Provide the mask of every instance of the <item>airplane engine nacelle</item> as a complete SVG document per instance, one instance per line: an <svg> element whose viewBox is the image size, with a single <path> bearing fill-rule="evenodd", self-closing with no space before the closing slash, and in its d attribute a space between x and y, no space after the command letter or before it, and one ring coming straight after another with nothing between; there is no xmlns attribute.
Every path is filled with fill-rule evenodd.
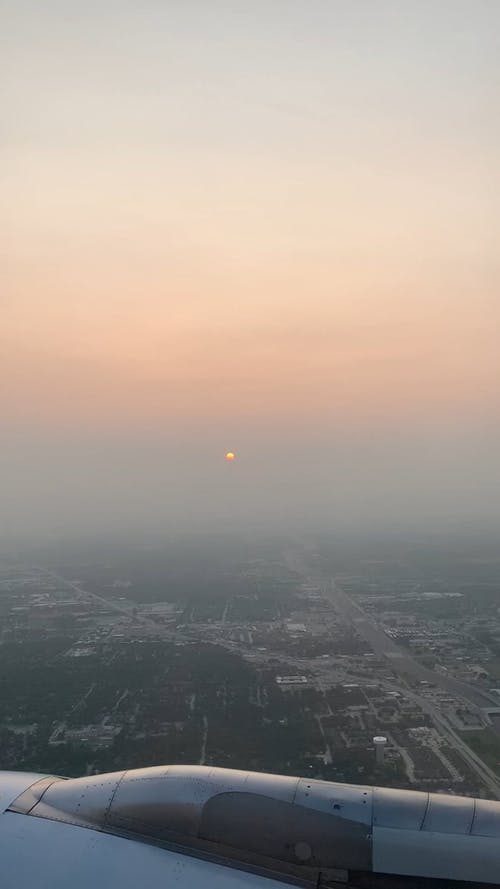
<svg viewBox="0 0 500 889"><path fill-rule="evenodd" d="M266 871L317 883L359 875L388 875L493 884L500 883L500 802L419 792L343 784L308 779L197 766L167 766L112 773L76 779L40 777L11 804L8 811L173 847L188 853L224 861L245 870Z"/></svg>

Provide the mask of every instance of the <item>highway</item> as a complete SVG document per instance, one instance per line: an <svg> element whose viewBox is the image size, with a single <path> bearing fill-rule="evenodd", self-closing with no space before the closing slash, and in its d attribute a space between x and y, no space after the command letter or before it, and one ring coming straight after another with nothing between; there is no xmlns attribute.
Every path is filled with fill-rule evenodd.
<svg viewBox="0 0 500 889"><path fill-rule="evenodd" d="M343 617L352 623L361 636L369 642L376 654L389 660L392 670L406 680L409 677L418 681L425 681L441 687L448 692L466 699L475 707L480 709L491 703L488 695L450 677L446 677L424 667L414 660L380 629L364 610L348 596L335 579L321 584L324 595L328 598ZM489 789L496 799L500 799L500 779L465 742L450 724L443 714L424 697L404 686L399 687L391 683L379 682L392 690L397 690L417 703L419 707L431 717L435 725Z"/></svg>
<svg viewBox="0 0 500 889"><path fill-rule="evenodd" d="M35 570L68 588L79 595L93 601L109 610L113 610L126 617L132 622L142 624L147 624L158 629L158 625L149 616L134 613L132 605L123 606L113 600L105 598L87 590L77 581L71 581L63 577L55 572L43 567L36 566Z"/></svg>
<svg viewBox="0 0 500 889"><path fill-rule="evenodd" d="M477 710L498 705L497 701L485 691L474 688L463 682L436 672L420 664L404 649L398 646L376 623L341 587L336 579L321 582L322 593L333 603L336 609L347 620L352 623L359 634L367 641L378 656L387 658L395 672L420 682L424 681L439 687L450 694L464 699Z"/></svg>
<svg viewBox="0 0 500 889"><path fill-rule="evenodd" d="M382 683L378 683L384 685L391 690L396 690L406 697L414 701L425 712L429 715L442 735L447 739L451 746L457 750L470 767L490 790L496 799L500 799L500 779L462 739L444 716L426 699L406 687L394 685L394 683ZM366 682L366 677L364 680L358 679L359 683Z"/></svg>

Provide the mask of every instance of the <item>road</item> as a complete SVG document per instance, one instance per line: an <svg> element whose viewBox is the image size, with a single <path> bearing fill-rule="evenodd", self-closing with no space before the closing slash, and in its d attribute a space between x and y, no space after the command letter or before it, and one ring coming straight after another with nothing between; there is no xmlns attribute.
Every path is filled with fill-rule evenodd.
<svg viewBox="0 0 500 889"><path fill-rule="evenodd" d="M357 632L369 643L376 655L389 659L392 668L396 673L420 682L424 681L440 687L449 694L463 698L478 711L498 704L489 693L480 689L476 689L463 682L426 668L408 654L406 650L398 646L376 623L341 587L336 579L320 582L323 593L334 605L336 609L347 620L353 624Z"/></svg>
<svg viewBox="0 0 500 889"><path fill-rule="evenodd" d="M441 713L426 699L406 687L394 685L394 683L381 683L391 690L396 690L406 697L414 701L423 711L429 715L440 732L442 736L446 738L452 747L456 749L471 768L489 789L496 799L500 799L500 781L498 777L464 741Z"/></svg>
<svg viewBox="0 0 500 889"><path fill-rule="evenodd" d="M388 659L394 672L398 674L404 679L411 678L418 681L425 681L441 687L450 693L466 699L476 708L481 709L491 703L488 695L472 688L465 684L427 669L414 660L380 629L364 610L348 596L335 579L322 583L323 592L345 619L351 622L362 637L368 641L376 654ZM381 683L391 690L397 690L417 703L420 708L429 715L440 732L459 753L469 766L489 789L496 799L500 799L500 779L465 742L440 711L425 698L404 686L398 687L393 683Z"/></svg>
<svg viewBox="0 0 500 889"><path fill-rule="evenodd" d="M207 744L208 732L208 719L205 714L203 717L203 730L201 751L199 765L205 765L206 761Z"/></svg>
<svg viewBox="0 0 500 889"><path fill-rule="evenodd" d="M70 581L55 572L45 568L37 566L37 570L45 575L69 588L78 594L94 601L107 608L115 611L126 617L133 622L153 626L158 630L158 624L152 619L144 615L134 613L131 606L123 606L114 601L110 600L84 589L80 583L76 581Z"/></svg>

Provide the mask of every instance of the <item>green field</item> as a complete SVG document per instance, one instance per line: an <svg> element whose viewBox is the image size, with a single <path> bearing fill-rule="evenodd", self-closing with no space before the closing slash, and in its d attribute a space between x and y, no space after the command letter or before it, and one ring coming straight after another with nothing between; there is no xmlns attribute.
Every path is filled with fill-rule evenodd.
<svg viewBox="0 0 500 889"><path fill-rule="evenodd" d="M486 764L500 776L500 737L490 727L483 730L471 732L462 732L460 733L465 743L469 746L483 759Z"/></svg>

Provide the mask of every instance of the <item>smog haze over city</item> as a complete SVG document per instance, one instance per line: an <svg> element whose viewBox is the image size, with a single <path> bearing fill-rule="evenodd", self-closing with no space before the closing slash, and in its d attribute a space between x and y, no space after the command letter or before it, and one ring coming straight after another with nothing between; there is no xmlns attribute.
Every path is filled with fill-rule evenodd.
<svg viewBox="0 0 500 889"><path fill-rule="evenodd" d="M325 0L47 1L1 0L0 15L2 85L1 276L0 729L1 768L24 768L71 775L169 762L210 764L500 798L500 423L499 170L500 5L494 0ZM385 738L384 751L374 750L373 737Z"/></svg>
<svg viewBox="0 0 500 889"><path fill-rule="evenodd" d="M412 525L499 519L498 205L495 199L500 141L497 107L499 9L495 2L260 2L71 2L2 2L3 131L2 240L2 526L17 534L172 527L253 525L279 528L282 522ZM227 450L237 451L235 466L223 465Z"/></svg>

